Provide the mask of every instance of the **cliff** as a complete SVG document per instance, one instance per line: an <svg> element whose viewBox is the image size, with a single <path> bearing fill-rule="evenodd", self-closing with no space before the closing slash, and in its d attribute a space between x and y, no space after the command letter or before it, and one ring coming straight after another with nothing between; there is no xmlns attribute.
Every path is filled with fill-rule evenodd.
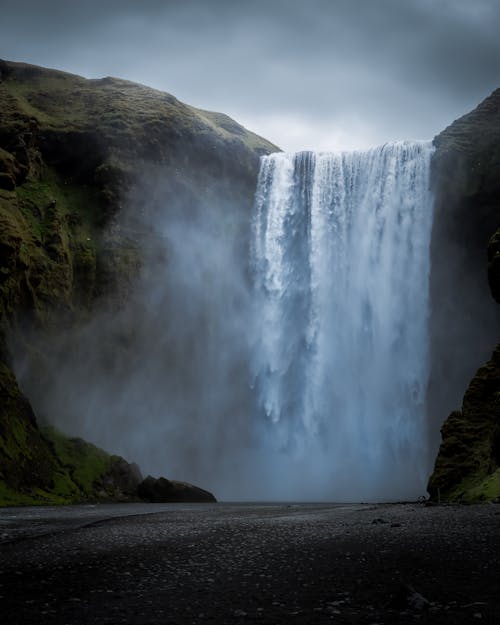
<svg viewBox="0 0 500 625"><path fill-rule="evenodd" d="M432 253L431 288L432 309L431 322L432 368L429 392L429 410L435 427L441 423L442 415L453 411L441 429L442 441L428 488L433 499L470 501L481 499L492 499L500 495L498 444L500 411L497 397L500 393L499 349L495 350L491 359L474 374L474 369L488 358L498 340L500 326L499 309L491 294L498 301L500 288L498 259L500 216L500 90L496 90L472 112L456 121L435 139L436 150L433 165L433 181L436 198ZM468 389L461 403L462 388ZM461 404L461 411L454 410Z"/></svg>
<svg viewBox="0 0 500 625"><path fill-rule="evenodd" d="M435 205L431 252L431 377L428 404L432 458L437 450L439 439L438 431L444 415L459 406L463 392L477 367L488 358L497 341L500 324L500 311L490 295L486 269L486 252L489 239L500 226L500 90L497 90L473 111L454 122L434 139L436 149L432 164L432 184L435 196Z"/></svg>
<svg viewBox="0 0 500 625"><path fill-rule="evenodd" d="M125 198L139 187L143 172L161 171L166 202L174 202L181 195L187 211L193 206L208 208L213 204L231 204L235 210L248 211L252 203L260 155L278 149L222 114L203 111L187 105L168 94L120 79L89 80L63 72L0 60L0 406L0 503L71 501L88 498L119 498L136 496L118 475L127 463L75 439L67 439L52 430L41 430L27 398L23 395L12 372L9 348L13 341L31 359L44 361L33 335L71 327L88 318L99 300L119 309L141 267L142 262L136 232L113 224ZM81 467L93 463L91 479L78 477L77 465ZM130 464L125 473L138 484L135 469ZM78 451L84 449L89 460L84 462Z"/></svg>

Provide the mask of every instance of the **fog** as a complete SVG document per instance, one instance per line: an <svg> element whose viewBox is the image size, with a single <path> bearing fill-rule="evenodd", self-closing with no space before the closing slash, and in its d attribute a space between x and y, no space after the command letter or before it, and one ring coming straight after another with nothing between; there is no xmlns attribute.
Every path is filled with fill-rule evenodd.
<svg viewBox="0 0 500 625"><path fill-rule="evenodd" d="M334 500L351 501L413 497L424 494L426 475L422 392L426 384L426 317L427 313L429 209L427 201L429 146L390 146L344 162L353 169L359 188L352 199L339 202L332 190L351 183L335 172L337 161L326 156L320 161L329 173L317 189L316 243L308 250L307 224L308 204L297 206L297 222L290 221L294 204L287 195L295 178L276 182L268 191L264 180L259 193L269 193L269 216L255 218L218 190L197 202L188 191L174 193L165 172L147 169L104 238L104 243L132 236L143 260L142 268L124 300L117 293L107 292L86 322L36 338L38 358L14 346L16 374L40 421L53 424L66 433L81 437L139 464L143 473L191 482L214 492L222 500ZM252 237L264 228L270 248L257 258ZM310 182L304 178L305 187L297 187L293 197L306 198ZM399 162L393 191L386 170ZM299 313L312 293L309 321ZM304 322L317 343L306 346ZM415 211L427 217L421 226L410 217ZM317 274L310 285L306 279L310 263ZM355 204L356 225L350 226L351 202ZM397 225L402 218L408 231L403 239ZM275 292L278 282L286 286L282 295ZM381 262L376 241L384 242ZM371 222L379 210L385 217Z"/></svg>
<svg viewBox="0 0 500 625"><path fill-rule="evenodd" d="M189 196L177 196L175 202L161 177L148 176L129 199L112 227L135 238L143 258L142 270L127 300L122 305L112 306L113 293L107 294L90 321L71 330L40 339L39 365L18 355L16 369L21 385L27 392L40 419L54 424L65 432L82 437L139 464L143 472L193 482L203 487L217 489L217 496L226 498L251 497L252 492L242 487L254 482L245 458L252 445L252 427L247 363L251 313L251 305L243 236L249 217L221 201L215 205L195 204Z"/></svg>
<svg viewBox="0 0 500 625"><path fill-rule="evenodd" d="M178 195L173 202L170 186L159 173L145 175L110 229L134 237L143 258L143 267L125 303L113 305L113 293L106 294L88 322L73 328L33 338L38 347L37 358L12 344L19 383L29 397L40 422L54 425L70 435L81 437L140 465L142 473L190 482L214 492L219 500L323 500L332 498L325 471L328 458L315 462L276 446L264 416L258 412L251 359L262 321L250 274L250 242L252 217L226 201L194 203L190 194ZM342 486L346 499L356 499L346 486Z"/></svg>

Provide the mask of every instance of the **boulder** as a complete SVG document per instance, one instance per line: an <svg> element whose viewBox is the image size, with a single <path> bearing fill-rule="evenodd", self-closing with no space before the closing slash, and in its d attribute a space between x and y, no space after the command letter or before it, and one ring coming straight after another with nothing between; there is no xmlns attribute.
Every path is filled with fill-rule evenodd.
<svg viewBox="0 0 500 625"><path fill-rule="evenodd" d="M139 484L137 490L139 497L145 501L152 503L172 503L177 502L188 503L208 503L217 501L213 494L205 490L185 482L172 481L163 477L155 478L149 475Z"/></svg>

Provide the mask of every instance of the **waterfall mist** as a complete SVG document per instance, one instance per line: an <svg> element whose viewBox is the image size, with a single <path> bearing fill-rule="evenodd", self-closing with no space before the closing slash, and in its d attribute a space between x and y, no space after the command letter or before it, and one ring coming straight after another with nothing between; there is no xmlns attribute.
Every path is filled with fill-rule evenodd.
<svg viewBox="0 0 500 625"><path fill-rule="evenodd" d="M106 293L88 321L37 337L38 354L27 358L22 346L13 346L16 373L40 420L53 424L70 435L79 436L139 464L143 473L191 482L214 491L219 498L242 498L248 478L253 484L252 471L243 458L252 440L247 342L250 302L247 260L249 211L244 212L237 200L229 202L227 189L212 186L201 199L184 184L174 184L162 171L146 171L111 228L111 240L118 231L118 241L132 239L139 246L143 269L125 294ZM201 187L206 181L194 181Z"/></svg>
<svg viewBox="0 0 500 625"><path fill-rule="evenodd" d="M198 200L172 190L162 178L148 174L120 217L120 228L134 233L142 248L143 270L125 302L118 308L101 307L88 322L44 340L42 366L16 352L16 372L38 415L70 434L79 435L140 465L144 473L189 481L213 491L219 499L332 500L366 500L407 498L424 494L426 476L424 403L428 372L429 245L432 215L428 178L431 144L402 142L362 152L277 154L262 158L253 216L228 201Z"/></svg>

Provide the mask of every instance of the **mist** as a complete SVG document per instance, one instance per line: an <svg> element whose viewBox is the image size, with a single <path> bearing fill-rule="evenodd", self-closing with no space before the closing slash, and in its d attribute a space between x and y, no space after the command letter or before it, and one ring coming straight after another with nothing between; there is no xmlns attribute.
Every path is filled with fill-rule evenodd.
<svg viewBox="0 0 500 625"><path fill-rule="evenodd" d="M252 280L250 258L253 214L244 213L238 205L223 199L224 191L217 190L211 203L194 201L189 192L171 189L171 182L159 171L146 171L109 230L134 240L143 259L142 268L125 301L111 292L105 295L88 321L65 330L34 337L39 350L35 359L13 342L14 365L20 385L27 394L41 423L53 425L71 436L78 436L140 465L142 473L190 482L214 492L219 500L331 500L327 454L313 462L307 453L296 454L276 443L270 424L258 405L255 388L254 354L263 322ZM346 499L356 499L356 494L350 494L348 466L341 491ZM318 450L305 439L305 447L314 454Z"/></svg>
<svg viewBox="0 0 500 625"><path fill-rule="evenodd" d="M126 295L107 292L86 321L38 338L37 359L13 345L15 372L39 419L73 436L79 436L140 465L142 473L190 482L214 492L219 500L388 500L423 495L426 476L422 389L426 387L426 339L428 272L428 235L412 233L414 219L396 210L405 196L404 210L429 217L426 195L429 152L404 144L359 155L317 158L328 173L340 157L359 179L357 195L337 205L337 190L344 180L325 173L324 187L315 187L319 212L312 226L316 242L308 252L307 235L299 240L311 207L297 205L297 222L290 221L289 183L271 188L260 178L259 194L270 192L269 201L281 215L262 217L262 196L249 213L216 182L201 199L162 170L146 166L104 238L110 241L133 241L143 265ZM369 198L378 196L385 218L373 221L373 233L358 241L375 206ZM279 227L277 220L284 219L282 233L265 235L272 244L271 251L255 255L264 228ZM283 280L289 286L274 304L272 285ZM394 191L385 168L400 162ZM422 179L421 195L411 199L414 181L416 175ZM402 219L410 229L403 239L395 228ZM383 240L383 263L371 246ZM306 182L297 191L297 199L309 195ZM310 285L307 277L310 266L317 273ZM359 226L348 226L355 209ZM341 272L350 265L352 275ZM330 212L339 222L328 221Z"/></svg>
<svg viewBox="0 0 500 625"><path fill-rule="evenodd" d="M247 465L246 457L252 448L251 400L247 367L251 322L251 304L244 236L249 217L221 200L216 204L197 203L187 194L173 193L158 171L144 176L112 227L134 238L143 259L142 269L126 301L116 306L110 305L114 294L107 294L89 321L73 329L38 340L42 364L37 366L17 352L16 369L21 384L29 396L40 419L55 425L68 434L82 437L139 464L143 472L191 482L215 490L221 498L250 498L255 464Z"/></svg>

